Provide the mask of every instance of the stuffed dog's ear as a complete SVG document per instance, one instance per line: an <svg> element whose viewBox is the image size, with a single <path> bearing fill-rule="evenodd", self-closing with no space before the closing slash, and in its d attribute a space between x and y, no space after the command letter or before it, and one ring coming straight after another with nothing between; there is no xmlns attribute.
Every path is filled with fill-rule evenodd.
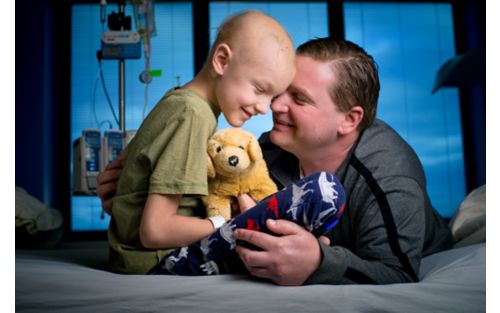
<svg viewBox="0 0 500 313"><path fill-rule="evenodd" d="M262 150L261 149L259 144L257 140L254 136L250 136L250 140L248 144L248 153L252 162L256 162L255 161L263 158Z"/></svg>
<svg viewBox="0 0 500 313"><path fill-rule="evenodd" d="M214 166L211 158L209 154L207 152L207 174L209 178L214 178L216 175L215 167Z"/></svg>
<svg viewBox="0 0 500 313"><path fill-rule="evenodd" d="M216 175L215 167L213 162L211 156L215 154L215 148L218 144L217 141L212 138L211 137L208 141L207 146L207 174L209 178L214 178Z"/></svg>

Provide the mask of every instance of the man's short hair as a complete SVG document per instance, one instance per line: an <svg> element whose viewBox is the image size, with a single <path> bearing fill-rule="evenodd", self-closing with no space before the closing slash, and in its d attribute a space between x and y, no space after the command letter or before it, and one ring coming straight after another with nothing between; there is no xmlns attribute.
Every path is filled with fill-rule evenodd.
<svg viewBox="0 0 500 313"><path fill-rule="evenodd" d="M375 119L380 87L377 66L372 56L367 53L363 48L349 41L330 38L318 38L309 41L301 45L297 49L297 55L310 57L318 61L331 63L331 68L337 79L330 87L329 92L333 102L337 105L340 111L346 112L356 105L363 107L364 115L358 129L362 131L371 125Z"/></svg>

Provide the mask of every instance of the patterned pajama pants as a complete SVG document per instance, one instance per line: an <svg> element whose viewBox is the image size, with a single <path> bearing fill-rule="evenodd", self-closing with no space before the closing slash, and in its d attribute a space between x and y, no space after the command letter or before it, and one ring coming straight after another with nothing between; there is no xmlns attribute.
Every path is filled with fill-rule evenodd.
<svg viewBox="0 0 500 313"><path fill-rule="evenodd" d="M244 242L236 242L234 235L235 228L244 228L274 234L266 227L265 220L270 219L284 219L294 222L308 230L316 237L323 235L337 224L345 206L345 197L343 187L333 174L326 172L319 172L306 177L257 203L253 208L243 212L227 222L212 234L199 241L188 246L178 248L162 259L160 263L151 270L149 274L184 275L209 275L246 272L244 267L235 250L237 244L245 245Z"/></svg>

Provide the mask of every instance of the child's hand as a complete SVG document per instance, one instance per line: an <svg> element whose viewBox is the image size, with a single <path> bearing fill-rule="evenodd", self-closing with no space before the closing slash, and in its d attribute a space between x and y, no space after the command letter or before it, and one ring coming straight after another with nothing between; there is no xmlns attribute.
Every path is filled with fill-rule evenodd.
<svg viewBox="0 0 500 313"><path fill-rule="evenodd" d="M234 217L240 213L249 209L256 205L256 201L247 194L241 194L237 196L239 197L231 197L231 216Z"/></svg>
<svg viewBox="0 0 500 313"><path fill-rule="evenodd" d="M256 201L249 195L245 193L246 194L242 194L238 195L237 199L239 204L240 212L241 212L245 211L255 206L256 205Z"/></svg>

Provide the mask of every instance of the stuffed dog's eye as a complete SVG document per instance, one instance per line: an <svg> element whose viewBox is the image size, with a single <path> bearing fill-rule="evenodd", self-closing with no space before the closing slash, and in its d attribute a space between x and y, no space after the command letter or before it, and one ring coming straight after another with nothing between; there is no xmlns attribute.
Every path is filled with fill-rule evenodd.
<svg viewBox="0 0 500 313"><path fill-rule="evenodd" d="M246 149L244 147L240 145L241 146L237 146L241 149L244 150Z"/></svg>
<svg viewBox="0 0 500 313"><path fill-rule="evenodd" d="M216 148L216 152L219 153L222 149L223 148L219 146Z"/></svg>

